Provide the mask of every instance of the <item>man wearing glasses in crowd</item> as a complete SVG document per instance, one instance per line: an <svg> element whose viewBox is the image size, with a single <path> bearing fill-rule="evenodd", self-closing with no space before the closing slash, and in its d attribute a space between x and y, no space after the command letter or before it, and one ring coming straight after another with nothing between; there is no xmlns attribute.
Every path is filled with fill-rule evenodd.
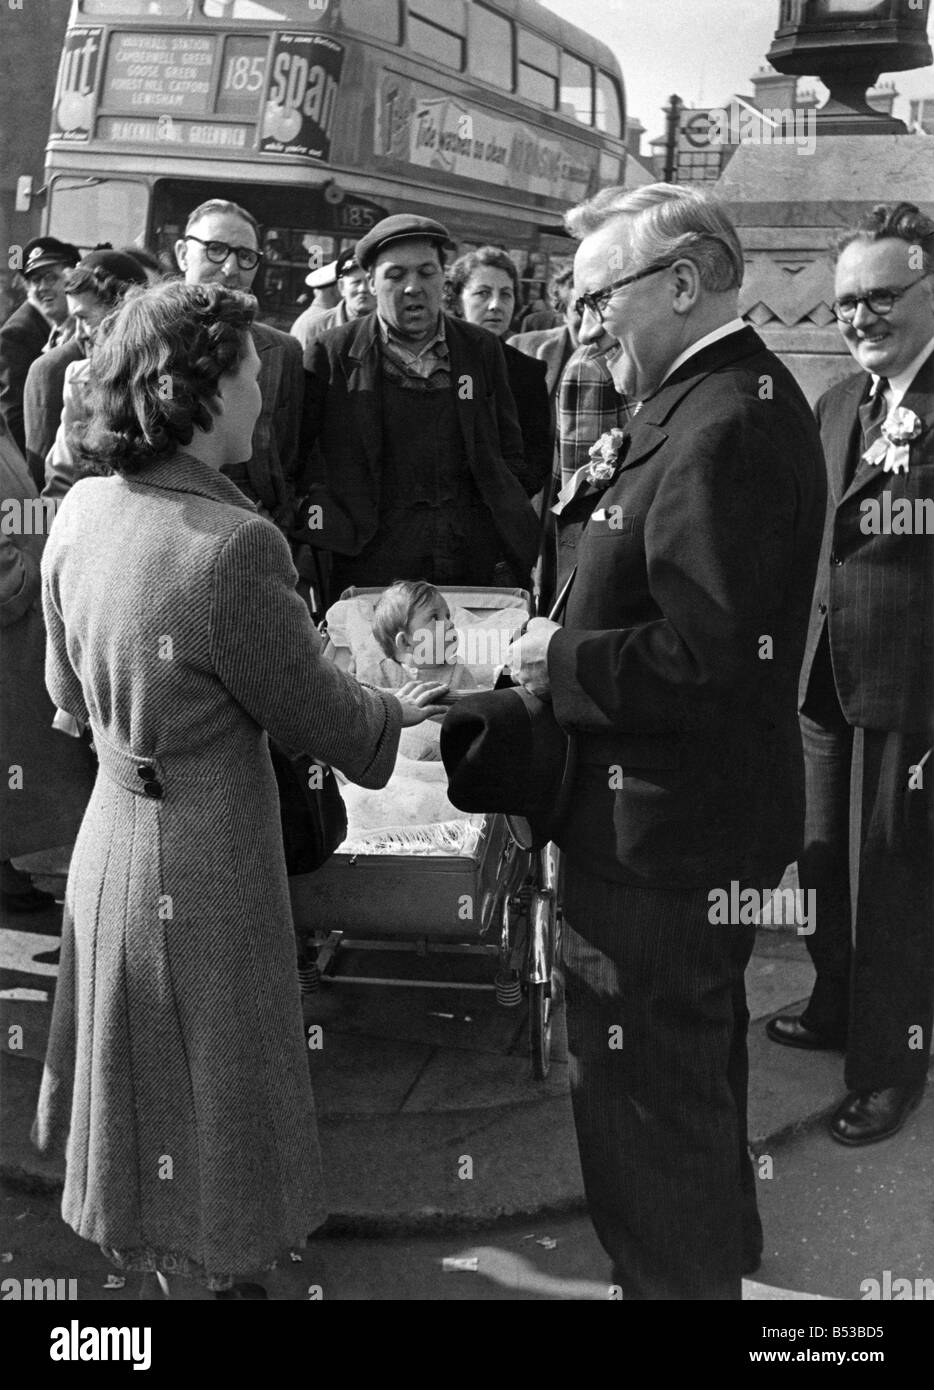
<svg viewBox="0 0 934 1390"><path fill-rule="evenodd" d="M912 204L879 205L840 237L837 249L834 310L842 337L861 370L827 392L817 407L829 478L828 510L800 691L808 794L804 853L799 862L800 883L816 891L817 931L806 939L818 976L804 1013L774 1018L766 1029L773 1041L796 1048L844 1050L847 1095L829 1122L832 1138L851 1147L882 1140L900 1129L921 1097L929 1064L934 997L934 820L932 816L934 696L934 315L934 221Z"/></svg>
<svg viewBox="0 0 934 1390"><path fill-rule="evenodd" d="M536 617L506 655L513 675L531 691L551 700L558 723L577 736L578 763L566 822L555 838L565 855L562 946L572 1097L587 1199L594 1226L613 1263L613 1280L627 1300L740 1299L741 1277L757 1268L763 1243L746 1135L747 1056L744 975L756 931L747 917L725 924L710 906L724 891L774 888L803 843L803 761L797 721L797 689L825 505L825 477L818 432L806 400L790 374L737 314L744 255L723 206L689 189L660 183L637 190L608 210L577 248L574 271L587 333L598 319L621 347L614 375L635 408L622 443L596 470L586 466L561 490L558 526L579 528L564 627Z"/></svg>
<svg viewBox="0 0 934 1390"><path fill-rule="evenodd" d="M248 463L223 469L250 499L260 504L288 536L303 489L303 471L308 459L300 441L304 390L301 346L295 338L268 325L254 321L250 329L260 360L259 384L263 405L254 431L252 453ZM226 288L250 292L262 259L257 222L249 212L233 202L212 199L196 208L189 216L184 234L175 244L175 257L188 285L218 283Z"/></svg>

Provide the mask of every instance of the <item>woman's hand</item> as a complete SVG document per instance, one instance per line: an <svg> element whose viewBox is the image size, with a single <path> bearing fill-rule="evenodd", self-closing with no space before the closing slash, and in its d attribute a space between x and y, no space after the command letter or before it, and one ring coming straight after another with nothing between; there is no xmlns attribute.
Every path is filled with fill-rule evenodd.
<svg viewBox="0 0 934 1390"><path fill-rule="evenodd" d="M410 680L397 689L390 692L399 700L403 711L402 728L412 727L435 715L446 713L447 705L438 701L440 697L447 693L449 688L448 684L443 682L422 682Z"/></svg>

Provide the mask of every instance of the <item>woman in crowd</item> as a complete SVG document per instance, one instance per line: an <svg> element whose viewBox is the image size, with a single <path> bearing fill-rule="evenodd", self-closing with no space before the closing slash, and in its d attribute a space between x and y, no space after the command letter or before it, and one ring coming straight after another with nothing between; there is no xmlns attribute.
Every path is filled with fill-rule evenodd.
<svg viewBox="0 0 934 1390"><path fill-rule="evenodd" d="M461 256L447 271L447 306L449 311L496 334L500 338L506 361L510 389L515 400L522 435L527 469L542 486L550 474L553 452L553 437L550 408L545 380L546 365L507 345L505 337L510 331L519 289L518 272L509 255L499 248L487 246Z"/></svg>
<svg viewBox="0 0 934 1390"><path fill-rule="evenodd" d="M100 247L86 254L73 269L66 271L63 281L70 328L69 338L58 346L43 353L30 367L24 393L24 414L27 462L39 488L44 487L47 461L61 420L67 369L87 359L95 325L115 307L131 284L146 284L146 271L136 260L109 247Z"/></svg>
<svg viewBox="0 0 934 1390"><path fill-rule="evenodd" d="M53 401L59 412L57 427L45 461L45 482L42 497L61 499L87 468L87 463L76 456L72 440L74 427L86 419L91 360L97 333L104 319L117 308L131 286L147 284L145 269L127 254L110 250L90 252L64 279L70 317L75 321L75 339L85 355L79 360L69 362L65 368L61 399Z"/></svg>
<svg viewBox="0 0 934 1390"><path fill-rule="evenodd" d="M320 640L300 597L286 539L219 470L247 458L260 405L259 360L249 331L256 301L218 286L167 283L130 294L96 343L90 417L81 447L114 476L81 479L60 506L43 559L43 603L48 634L46 678L54 703L91 728L100 769L68 873L60 972L35 1130L37 1146L47 1152L68 1132L63 1217L121 1268L155 1272L165 1294L174 1274L184 1297L206 1284L226 1298L266 1297L260 1284L240 1282L304 1241L327 1214L295 969L295 951L277 796L266 736L331 763L362 786L382 787L391 773L401 729L437 712L439 686L407 681L394 695L363 687L321 657Z"/></svg>

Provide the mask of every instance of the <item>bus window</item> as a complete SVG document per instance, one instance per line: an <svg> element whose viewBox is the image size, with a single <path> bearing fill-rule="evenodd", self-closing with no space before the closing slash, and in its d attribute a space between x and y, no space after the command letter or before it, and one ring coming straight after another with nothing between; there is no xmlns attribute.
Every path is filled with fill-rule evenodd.
<svg viewBox="0 0 934 1390"><path fill-rule="evenodd" d="M505 18L480 5L474 5L471 9L471 25L469 51L469 66L472 74L506 91L513 91L513 36L511 23Z"/></svg>
<svg viewBox="0 0 934 1390"><path fill-rule="evenodd" d="M569 116L586 125L591 125L593 120L592 72L590 65L563 51L561 57L560 103L561 114Z"/></svg>
<svg viewBox="0 0 934 1390"><path fill-rule="evenodd" d="M398 44L400 40L399 11L398 0L342 0L340 15L342 23L347 29L354 30L391 43Z"/></svg>
<svg viewBox="0 0 934 1390"><path fill-rule="evenodd" d="M328 8L327 0L320 3L315 0L264 0L202 0L202 7L205 17L217 19L236 19L266 22L286 21L297 24L308 24L324 18Z"/></svg>
<svg viewBox="0 0 934 1390"><path fill-rule="evenodd" d="M148 190L144 183L109 178L105 180L92 179L77 181L71 177L55 179L51 188L49 234L67 242L90 248L108 240L115 246L145 242Z"/></svg>
<svg viewBox="0 0 934 1390"><path fill-rule="evenodd" d="M621 161L618 155L601 149L599 163L599 184L601 188L622 182Z"/></svg>
<svg viewBox="0 0 934 1390"><path fill-rule="evenodd" d="M619 95L616 83L606 74L598 69L596 87L596 125L599 130L616 137L621 137L621 109Z"/></svg>
<svg viewBox="0 0 934 1390"><path fill-rule="evenodd" d="M408 43L412 50L448 67L462 70L464 55L465 14L463 0L409 0L407 30Z"/></svg>
<svg viewBox="0 0 934 1390"><path fill-rule="evenodd" d="M558 50L556 46L520 28L519 39L518 89L521 97L554 110L557 104Z"/></svg>
<svg viewBox="0 0 934 1390"><path fill-rule="evenodd" d="M174 17L187 15L192 0L82 0L81 9L84 14L97 17L113 16L128 17Z"/></svg>

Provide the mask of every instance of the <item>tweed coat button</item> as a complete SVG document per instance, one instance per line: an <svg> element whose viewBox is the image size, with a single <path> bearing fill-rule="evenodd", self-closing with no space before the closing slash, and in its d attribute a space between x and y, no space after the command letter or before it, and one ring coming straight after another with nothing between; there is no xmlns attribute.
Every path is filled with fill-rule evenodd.
<svg viewBox="0 0 934 1390"><path fill-rule="evenodd" d="M147 780L144 784L143 789L144 793L149 796L156 799L160 798L164 795L162 784L156 780Z"/></svg>
<svg viewBox="0 0 934 1390"><path fill-rule="evenodd" d="M151 765L145 764L137 765L137 775L145 781L151 780L155 778L155 770Z"/></svg>
<svg viewBox="0 0 934 1390"><path fill-rule="evenodd" d="M822 616L826 614L828 610L826 603L822 602L818 604L818 614Z"/></svg>
<svg viewBox="0 0 934 1390"><path fill-rule="evenodd" d="M836 566L840 566L843 564L843 560L834 552L830 555L830 561L831 565Z"/></svg>

